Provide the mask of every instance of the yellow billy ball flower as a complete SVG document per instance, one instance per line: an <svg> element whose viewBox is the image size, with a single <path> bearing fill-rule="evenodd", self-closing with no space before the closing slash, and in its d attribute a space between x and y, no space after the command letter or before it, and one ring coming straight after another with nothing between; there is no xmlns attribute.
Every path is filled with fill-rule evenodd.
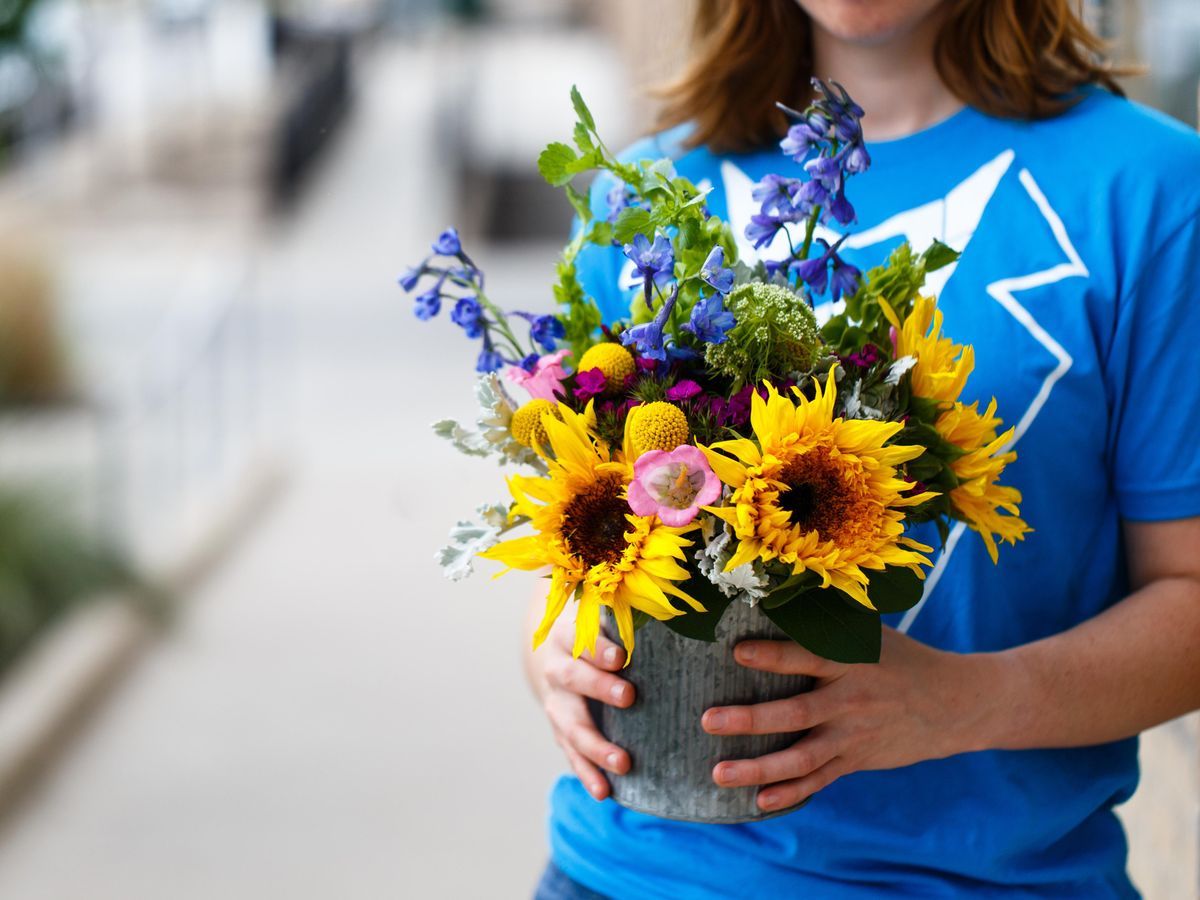
<svg viewBox="0 0 1200 900"><path fill-rule="evenodd" d="M685 415L680 408L663 400L632 408L627 419L627 428L634 453L638 456L650 450L669 452L688 442L690 435L689 425Z"/></svg>
<svg viewBox="0 0 1200 900"><path fill-rule="evenodd" d="M529 401L514 412L511 422L511 433L516 441L527 447L544 446L548 445L548 435L542 418L548 412L561 421L561 416L555 404L545 399L537 398Z"/></svg>
<svg viewBox="0 0 1200 900"><path fill-rule="evenodd" d="M608 392L615 392L622 389L627 378L635 372L636 366L633 357L625 347L615 343L608 342L595 345L585 352L579 361L578 372L599 369L605 377Z"/></svg>

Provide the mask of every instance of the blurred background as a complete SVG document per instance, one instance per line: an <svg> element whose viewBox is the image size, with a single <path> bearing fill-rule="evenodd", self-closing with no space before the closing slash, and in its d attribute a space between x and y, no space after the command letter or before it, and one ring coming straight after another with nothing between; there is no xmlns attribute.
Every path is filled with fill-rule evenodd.
<svg viewBox="0 0 1200 900"><path fill-rule="evenodd" d="M544 797L562 763L520 674L520 618L530 583L448 584L430 558L450 524L494 492L495 469L459 456L424 427L437 417L471 417L472 348L453 329L419 324L393 279L446 224L457 224L501 305L550 311L549 276L570 222L569 207L535 173L537 151L570 131L569 85L579 84L611 146L651 128L653 108L641 89L670 73L683 56L688 0L658 0L652 28L634 0L0 0L0 897L25 899L527 897L544 862ZM1152 899L1197 896L1198 757L1195 718L1164 725L1145 742L1145 785L1129 806L1135 878ZM1200 5L1193 0L1092 1L1087 11L1126 61L1150 61L1151 73L1128 83L1132 94L1195 126L1200 75Z"/></svg>

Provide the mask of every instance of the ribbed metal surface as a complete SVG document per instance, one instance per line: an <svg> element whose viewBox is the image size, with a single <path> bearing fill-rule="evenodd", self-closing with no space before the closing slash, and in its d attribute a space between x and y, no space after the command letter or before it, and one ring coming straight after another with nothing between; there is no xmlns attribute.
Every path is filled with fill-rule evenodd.
<svg viewBox="0 0 1200 900"><path fill-rule="evenodd" d="M637 701L628 710L592 703L592 712L602 733L631 754L632 768L626 776L609 775L615 800L628 808L667 818L709 823L736 823L768 818L780 812L764 813L755 802L757 788L719 788L712 779L713 766L723 760L755 757L789 747L800 734L720 737L707 734L699 725L703 712L712 706L751 703L784 698L812 689L812 679L806 676L782 676L748 669L735 663L732 650L739 641L753 638L786 639L784 635L759 610L739 601L732 604L720 622L716 644L681 637L654 620L639 630L632 665L622 674L637 687ZM612 637L615 631L610 619L604 629Z"/></svg>

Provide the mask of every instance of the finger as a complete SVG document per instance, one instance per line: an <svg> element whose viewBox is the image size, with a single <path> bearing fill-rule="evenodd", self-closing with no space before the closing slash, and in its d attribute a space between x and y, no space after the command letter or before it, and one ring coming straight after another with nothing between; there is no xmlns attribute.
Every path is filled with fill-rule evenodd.
<svg viewBox="0 0 1200 900"><path fill-rule="evenodd" d="M809 675L819 678L827 678L841 674L846 668L845 664L837 663L819 656L791 641L776 641L756 640L740 642L735 648L735 660L745 667L792 675Z"/></svg>
<svg viewBox="0 0 1200 900"><path fill-rule="evenodd" d="M590 795L598 801L606 798L610 792L609 783L600 770L588 761L564 739L560 739L560 744L563 748L572 769Z"/></svg>
<svg viewBox="0 0 1200 900"><path fill-rule="evenodd" d="M630 759L626 751L604 738L595 725L582 700L576 696L556 694L547 703L547 713L557 734L572 748L592 764L617 774L625 774L630 769Z"/></svg>
<svg viewBox="0 0 1200 900"><path fill-rule="evenodd" d="M617 671L624 667L627 655L624 649L618 644L601 634L597 636L595 652L588 651L584 655L594 666L610 671ZM574 645L574 633L572 628L560 628L552 632L552 639L554 643L568 654L572 654Z"/></svg>
<svg viewBox="0 0 1200 900"><path fill-rule="evenodd" d="M831 739L820 736L803 739L787 749L752 759L724 761L717 764L713 771L713 780L721 787L733 787L771 784L803 778L820 769L836 756L837 748Z"/></svg>
<svg viewBox="0 0 1200 900"><path fill-rule="evenodd" d="M851 768L841 757L832 760L817 770L801 778L771 785L758 793L757 802L760 808L767 811L785 809L798 804L831 784L841 776L850 772Z"/></svg>
<svg viewBox="0 0 1200 900"><path fill-rule="evenodd" d="M702 726L708 733L721 735L782 733L805 730L827 721L830 715L829 702L825 691L817 690L812 692L778 700L745 706L712 707L702 715Z"/></svg>
<svg viewBox="0 0 1200 900"><path fill-rule="evenodd" d="M584 659L576 659L568 655L564 655L547 666L546 676L552 686L574 694L588 697L610 705L622 708L630 706L637 695L633 685L615 675L603 671Z"/></svg>

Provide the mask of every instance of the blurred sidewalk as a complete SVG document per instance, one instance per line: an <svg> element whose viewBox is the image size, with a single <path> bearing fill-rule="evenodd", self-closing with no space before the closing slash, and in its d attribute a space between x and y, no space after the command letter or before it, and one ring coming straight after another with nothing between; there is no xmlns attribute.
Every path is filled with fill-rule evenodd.
<svg viewBox="0 0 1200 900"><path fill-rule="evenodd" d="M140 666L0 841L0 896L36 900L176 900L224 898L526 897L544 860L543 804L560 759L520 674L519 621L530 583L514 577L483 590L480 581L455 586L443 581L431 558L450 523L496 491L494 465L459 457L429 433L428 423L448 409L466 416L474 350L448 322L418 323L393 278L449 220L444 177L433 140L415 138L432 125L438 48L389 44L360 61L361 95L353 119L296 217L271 241L257 284L275 327L290 326L291 338L266 366L291 367L295 484L269 520L186 608L177 626ZM477 254L493 284L527 292L524 305L538 304L557 248L536 246L527 251Z"/></svg>

